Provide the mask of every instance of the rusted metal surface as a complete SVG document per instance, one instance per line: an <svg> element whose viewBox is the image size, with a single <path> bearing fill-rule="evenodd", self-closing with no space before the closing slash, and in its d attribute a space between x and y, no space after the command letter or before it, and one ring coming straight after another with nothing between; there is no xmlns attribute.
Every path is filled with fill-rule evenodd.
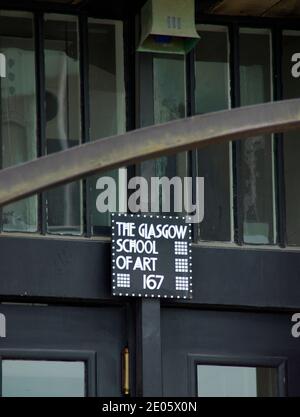
<svg viewBox="0 0 300 417"><path fill-rule="evenodd" d="M300 128L300 99L286 101L239 108L232 110L206 114L134 131L89 143L31 161L27 163L0 171L0 206L4 205L49 188L81 178L97 172L102 173L110 169L137 163L141 161L190 149L204 147L211 144L246 138L259 134L284 131Z"/></svg>

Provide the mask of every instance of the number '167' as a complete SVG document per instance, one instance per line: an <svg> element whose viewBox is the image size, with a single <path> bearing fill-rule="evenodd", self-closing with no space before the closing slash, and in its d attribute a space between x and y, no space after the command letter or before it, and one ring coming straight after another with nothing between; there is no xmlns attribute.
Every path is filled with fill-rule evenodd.
<svg viewBox="0 0 300 417"><path fill-rule="evenodd" d="M146 289L153 290L160 289L161 286L164 279L164 276L162 275L152 275L154 274L148 275L144 274L143 277L143 288Z"/></svg>

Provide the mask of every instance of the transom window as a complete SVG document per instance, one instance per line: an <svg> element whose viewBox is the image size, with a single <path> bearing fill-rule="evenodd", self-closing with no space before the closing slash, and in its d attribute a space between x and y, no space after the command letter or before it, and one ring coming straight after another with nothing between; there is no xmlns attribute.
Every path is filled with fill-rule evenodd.
<svg viewBox="0 0 300 417"><path fill-rule="evenodd" d="M197 27L201 38L195 49L187 56L136 53L136 72L131 67L133 45L124 52L124 34L122 21L104 20L79 15L0 11L0 51L6 58L6 77L0 79L1 145L1 168L8 167L81 144L124 132L128 125L126 115L136 122L138 128L187 116L300 96L300 80L292 75L292 55L300 52L300 31L270 28L256 28L235 24L201 24ZM205 178L204 221L194 228L194 241L234 242L239 244L270 245L300 245L299 200L297 190L299 173L297 132L281 135L264 135L244 140L145 162L135 167L135 173L146 177L200 176ZM0 231L85 236L110 234L110 214L97 211L96 200L101 190L98 186L99 174L86 179L59 187L2 208L0 218ZM127 196L122 192L130 175L123 168L105 174L120 182L120 196ZM131 104L126 110L125 85L136 85L136 115ZM126 210L125 200L116 205ZM161 207L162 194L156 206ZM282 61L277 58L282 49Z"/></svg>
<svg viewBox="0 0 300 417"><path fill-rule="evenodd" d="M123 22L101 20L88 17L79 28L79 16L46 13L42 17L23 12L0 12L0 52L6 57L7 67L7 77L1 79L1 156L2 168L28 161L39 156L51 154L90 141L126 131L123 41ZM110 221L109 214L97 212L95 202L98 191L96 186L99 176L96 175L83 181L74 182L48 191L39 195L4 207L1 214L1 229L5 232L36 232L67 235L86 235L107 233ZM118 178L117 170L106 174ZM82 45L81 38L86 39L86 44Z"/></svg>

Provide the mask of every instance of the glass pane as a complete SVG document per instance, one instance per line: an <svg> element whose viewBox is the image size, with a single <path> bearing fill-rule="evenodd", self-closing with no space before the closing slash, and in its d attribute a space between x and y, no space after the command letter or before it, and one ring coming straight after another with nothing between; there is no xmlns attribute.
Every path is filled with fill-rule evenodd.
<svg viewBox="0 0 300 417"><path fill-rule="evenodd" d="M94 140L125 132L126 128L125 105L124 73L123 54L123 31L121 22L109 23L104 23L99 20L93 19L89 19L88 30L89 54L89 88L90 110L90 134L91 140ZM109 212L101 213L96 209L96 202L99 191L96 186L99 175L88 179L91 206L92 234L101 234L104 227L110 225L110 217ZM115 170L106 173L105 176L113 177L118 185L119 171ZM120 201L116 201L116 211L118 211Z"/></svg>
<svg viewBox="0 0 300 417"><path fill-rule="evenodd" d="M159 124L185 117L186 108L185 103L185 63L182 58L174 57L163 57L159 56L154 56L153 63L154 102L154 123ZM187 153L180 153L175 156L158 158L153 162L155 167L155 176L160 177L166 177L171 178L177 176L182 178L187 175ZM160 210L163 209L162 203L163 197L162 191L160 193ZM171 204L171 213L174 206L173 201Z"/></svg>
<svg viewBox="0 0 300 417"><path fill-rule="evenodd" d="M17 360L3 360L2 365L2 393L3 397L85 397L85 364L82 362L43 361Z"/></svg>
<svg viewBox="0 0 300 417"><path fill-rule="evenodd" d="M152 66L152 74L153 90L151 91L152 97L147 97L142 95L142 100L153 100L153 124L160 124L177 119L184 118L186 114L185 70L185 61L183 57L174 55L160 55L153 55ZM154 160L143 162L141 165L142 176L148 180L148 184L151 184L151 177L166 177L170 179L177 176L181 178L183 185L183 178L187 176L187 153L183 152L171 157L162 157ZM156 201L157 197L154 192L149 198L149 212L150 210L150 201L157 206L158 212L165 211L164 207L168 208L170 203L170 210L168 213L175 214L179 212L174 210L174 199L172 189L170 195L171 201L165 201L164 197L168 195L163 193L160 186L159 195L159 201ZM181 206L184 207L184 201L182 198Z"/></svg>
<svg viewBox="0 0 300 417"><path fill-rule="evenodd" d="M184 84L185 70L184 66L185 62L183 58L179 57L157 55L153 57L154 109L154 123L157 124L163 123L185 117L185 88Z"/></svg>
<svg viewBox="0 0 300 417"><path fill-rule="evenodd" d="M286 217L287 243L290 245L300 245L300 197L299 192L300 170L299 157L300 159L300 150L299 131L285 132L283 141L284 149L285 183L286 197ZM295 53L299 53L300 49L300 32L292 31L285 31L283 38L283 56L282 65L283 87L283 98L286 99L300 98L300 79L293 76L292 71L293 65L292 58Z"/></svg>
<svg viewBox="0 0 300 417"><path fill-rule="evenodd" d="M197 365L197 377L198 397L274 397L278 395L277 382L277 370L273 368L237 367L231 366Z"/></svg>
<svg viewBox="0 0 300 417"><path fill-rule="evenodd" d="M210 146L197 152L198 164L198 176L205 178L205 201L204 220L199 226L198 235L201 240L216 241L231 241L231 235L232 200L231 189L231 144L220 144ZM230 101L229 86L230 82L229 67L229 53L227 29L222 27L214 26L200 25L199 32L201 38L196 48L196 60L195 64L196 80L196 87L195 94L197 114L206 113L226 109L230 107Z"/></svg>
<svg viewBox="0 0 300 417"><path fill-rule="evenodd" d="M274 190L273 141L270 135L263 135L241 141L241 184L244 243L269 244L275 243L275 217ZM242 106L272 101L271 40L269 30L242 29L240 35L240 79L241 101Z"/></svg>
<svg viewBox="0 0 300 417"><path fill-rule="evenodd" d="M10 12L0 12L0 53L4 54L6 67L6 77L1 79L1 101L0 105L1 119L1 139L2 168L22 163L32 159L36 158L36 101L35 78L35 67L33 21L32 15L28 13ZM2 217L3 231L37 232L37 197L35 196L3 207Z"/></svg>
<svg viewBox="0 0 300 417"><path fill-rule="evenodd" d="M47 148L48 154L67 149L80 143L81 128L80 113L80 79L78 37L78 26L76 17L50 14L45 16L45 65L46 87L46 114L47 122L46 126ZM47 204L47 228L49 233L82 234L82 207L81 182L75 182L46 192Z"/></svg>

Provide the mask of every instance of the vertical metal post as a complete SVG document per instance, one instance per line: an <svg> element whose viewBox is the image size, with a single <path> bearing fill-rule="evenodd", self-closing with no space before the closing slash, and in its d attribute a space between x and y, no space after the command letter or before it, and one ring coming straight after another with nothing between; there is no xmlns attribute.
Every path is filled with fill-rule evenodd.
<svg viewBox="0 0 300 417"><path fill-rule="evenodd" d="M196 86L195 71L195 50L191 50L193 51L187 55L186 60L186 107L187 109L186 114L188 117L192 116L196 114L195 103L195 90ZM194 179L198 174L197 150L193 150L188 152L188 171L187 175L192 177ZM194 240L198 239L198 224L194 223L192 228L193 236ZM192 201L196 201L196 188L193 180Z"/></svg>
<svg viewBox="0 0 300 417"><path fill-rule="evenodd" d="M80 72L81 119L82 133L81 139L82 143L88 142L90 139L90 119L89 96L89 53L88 49L89 45L88 38L88 16L84 13L79 14L79 38ZM91 205L89 189L88 190L89 183L88 179L82 179L83 199L83 208L84 230L85 236L90 237L91 235Z"/></svg>
<svg viewBox="0 0 300 417"><path fill-rule="evenodd" d="M46 155L46 109L45 78L44 33L44 29L43 14L40 12L36 12L34 18L35 53L36 80L37 114L37 153L38 157ZM39 227L41 234L45 235L47 231L46 206L46 199L45 192L39 193Z"/></svg>
<svg viewBox="0 0 300 417"><path fill-rule="evenodd" d="M284 155L283 134L276 134L274 137L275 178L276 189L277 227L277 242L281 247L285 247L286 243L286 211L285 192L284 169ZM282 100L283 96L282 85L282 29L275 27L272 32L272 44L273 64L274 72L273 70L274 101Z"/></svg>
<svg viewBox="0 0 300 417"><path fill-rule="evenodd" d="M234 239L237 244L241 245L243 242L243 210L242 201L241 178L241 141L232 142L232 152L233 174L233 183L234 205ZM233 24L229 26L230 61L231 94L232 108L240 107L240 78L239 63L240 59L239 46L239 28L237 24Z"/></svg>
<svg viewBox="0 0 300 417"><path fill-rule="evenodd" d="M161 397L163 392L162 387L162 364L160 314L161 313L160 302L159 300L151 300L143 299L137 301L137 329L136 340L137 344L136 353L136 370L137 396L150 397Z"/></svg>

